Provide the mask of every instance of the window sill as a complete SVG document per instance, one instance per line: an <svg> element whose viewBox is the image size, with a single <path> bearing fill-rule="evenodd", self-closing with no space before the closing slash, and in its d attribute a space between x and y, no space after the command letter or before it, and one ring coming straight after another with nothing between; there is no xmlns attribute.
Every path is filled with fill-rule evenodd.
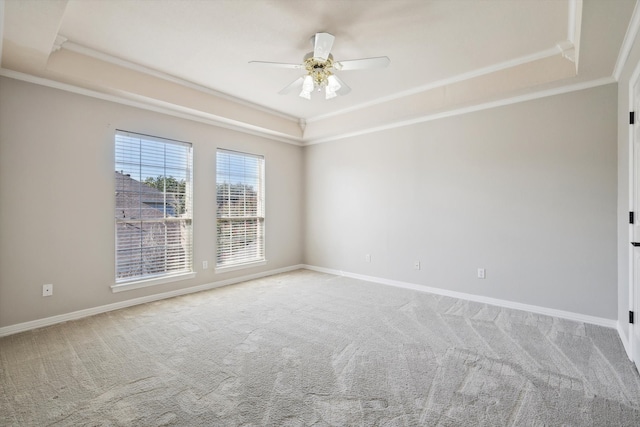
<svg viewBox="0 0 640 427"><path fill-rule="evenodd" d="M136 289L157 285L169 283L195 278L197 273L193 272L184 273L168 276L164 276L157 278L153 278L142 280L123 283L119 283L111 286L112 293L114 293Z"/></svg>
<svg viewBox="0 0 640 427"><path fill-rule="evenodd" d="M254 267L265 265L267 264L267 260L260 260L262 261L257 261L239 264L229 265L231 266L216 267L215 272L216 274L239 270Z"/></svg>

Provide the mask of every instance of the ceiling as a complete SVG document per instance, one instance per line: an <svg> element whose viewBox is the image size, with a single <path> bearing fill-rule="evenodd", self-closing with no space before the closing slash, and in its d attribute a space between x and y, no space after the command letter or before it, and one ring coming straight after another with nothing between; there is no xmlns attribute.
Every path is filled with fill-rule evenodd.
<svg viewBox="0 0 640 427"><path fill-rule="evenodd" d="M287 140L300 143L316 141L484 103L545 90L615 78L616 68L636 0L567 0L233 0L0 0L3 10L1 69L11 77L28 75L98 94L108 95ZM329 32L336 37L332 52L336 60L389 56L390 66L384 69L335 72L353 89L348 95L326 100L318 93L309 102L293 93L279 96L278 91L301 75L301 70L267 68L248 64L251 60L299 63L312 48L309 40L315 32Z"/></svg>

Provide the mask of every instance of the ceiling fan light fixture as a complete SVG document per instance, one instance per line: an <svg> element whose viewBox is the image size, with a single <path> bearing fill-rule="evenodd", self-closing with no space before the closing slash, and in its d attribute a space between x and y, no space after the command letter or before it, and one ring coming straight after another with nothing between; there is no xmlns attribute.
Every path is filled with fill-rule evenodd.
<svg viewBox="0 0 640 427"><path fill-rule="evenodd" d="M340 79L332 74L334 70L355 70L385 68L391 63L387 56L340 61L335 61L331 51L335 37L328 33L316 33L311 39L311 43L314 48L313 52L308 52L304 57L302 64L295 64L259 61L250 61L250 63L273 67L295 69L303 69L307 72L277 93L283 95L301 89L300 97L310 100L312 91L324 92L327 100L350 93L351 89Z"/></svg>
<svg viewBox="0 0 640 427"><path fill-rule="evenodd" d="M327 88L329 88L333 91L337 91L342 87L340 83L337 78L333 75L330 75L327 79L328 83L327 84Z"/></svg>
<svg viewBox="0 0 640 427"><path fill-rule="evenodd" d="M313 78L309 75L308 75L303 79L302 89L299 95L301 97L310 100L311 98L311 93L314 89L314 85Z"/></svg>
<svg viewBox="0 0 640 427"><path fill-rule="evenodd" d="M337 96L337 92L341 87L340 83L338 81L334 75L329 75L327 79L327 85L325 91L327 101L329 99L335 98Z"/></svg>
<svg viewBox="0 0 640 427"><path fill-rule="evenodd" d="M305 77L303 81L302 90L308 92L312 92L314 88L314 83L313 78L309 75L305 76Z"/></svg>

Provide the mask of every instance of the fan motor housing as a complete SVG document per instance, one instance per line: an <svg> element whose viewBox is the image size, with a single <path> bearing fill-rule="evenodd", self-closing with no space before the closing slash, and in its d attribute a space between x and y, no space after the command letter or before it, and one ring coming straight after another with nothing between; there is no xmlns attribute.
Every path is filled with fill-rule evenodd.
<svg viewBox="0 0 640 427"><path fill-rule="evenodd" d="M328 77L332 75L333 63L333 57L330 53L326 61L320 58L316 58L313 56L313 52L308 52L304 58L303 65L308 73L313 79L316 86L322 87L326 86Z"/></svg>

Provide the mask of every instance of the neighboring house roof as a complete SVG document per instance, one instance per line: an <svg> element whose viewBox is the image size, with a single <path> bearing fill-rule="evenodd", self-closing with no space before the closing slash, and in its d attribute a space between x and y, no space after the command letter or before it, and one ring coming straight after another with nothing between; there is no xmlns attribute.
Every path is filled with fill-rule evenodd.
<svg viewBox="0 0 640 427"><path fill-rule="evenodd" d="M166 194L154 187L134 179L130 175L115 171L116 184L115 193L116 198L115 211L117 235L116 246L117 267L116 272L118 279L163 273L172 269L186 268L186 260L185 253L182 243L183 236L181 223L174 221L153 221L163 219L174 214L177 200L173 194ZM148 222L140 220L153 220Z"/></svg>
<svg viewBox="0 0 640 427"><path fill-rule="evenodd" d="M176 203L175 199L170 195L166 195L161 191L149 185L133 179L130 175L115 171L116 185L115 193L116 195L115 216L120 219L129 219L133 220L146 219L159 219L164 217L163 209L166 203L168 211Z"/></svg>

